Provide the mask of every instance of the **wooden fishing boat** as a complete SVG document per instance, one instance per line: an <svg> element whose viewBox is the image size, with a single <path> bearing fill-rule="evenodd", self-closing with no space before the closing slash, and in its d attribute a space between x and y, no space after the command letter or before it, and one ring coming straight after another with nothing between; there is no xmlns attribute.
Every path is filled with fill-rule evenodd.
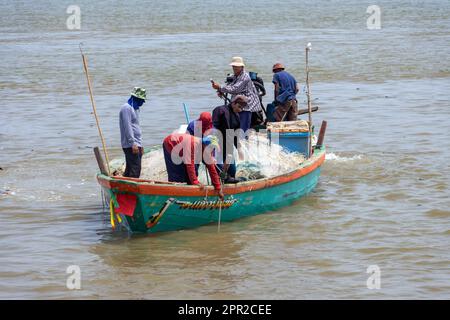
<svg viewBox="0 0 450 320"><path fill-rule="evenodd" d="M113 164L109 162L106 146L99 123L91 86L86 57L80 45L84 71L86 76L90 98L105 157L108 164L106 166L97 146L94 150L100 170L97 178L110 204L111 223L114 229L116 223L123 225L131 232L151 233L192 228L207 224L233 220L262 213L289 205L301 197L312 191L318 182L322 165L325 159L325 148L323 144L327 121L323 121L317 144L312 148L312 139L313 133L311 113L318 108L313 108L311 104L309 77L308 54L311 49L311 42L305 47L306 57L306 78L308 107L307 111L309 115L307 140L300 143L294 142L294 147L299 147L302 151L306 150L307 160L299 164L297 168L287 173L276 176L222 186L225 200L219 201L215 190L210 186L201 189L197 186L130 178L111 175L115 168ZM298 133L286 132L285 143L292 146L292 135L299 137ZM263 108L266 115L266 122L271 120L270 114ZM185 106L185 112L187 117L187 111Z"/></svg>
<svg viewBox="0 0 450 320"><path fill-rule="evenodd" d="M259 214L287 206L312 191L318 182L322 165L325 159L325 147L321 144L314 147L313 155L299 165L296 169L288 173L273 177L243 182L236 184L222 186L225 197L224 201L219 201L216 192L211 185L202 190L197 186L114 176L98 173L97 179L109 199L112 225L121 224L132 232L151 233L192 228L212 223L226 222L245 217ZM323 138L319 137L319 141L323 141Z"/></svg>

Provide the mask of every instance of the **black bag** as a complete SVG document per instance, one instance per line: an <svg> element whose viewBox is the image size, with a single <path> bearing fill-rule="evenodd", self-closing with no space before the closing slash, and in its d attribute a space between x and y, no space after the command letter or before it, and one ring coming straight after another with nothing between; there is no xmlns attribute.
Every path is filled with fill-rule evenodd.
<svg viewBox="0 0 450 320"><path fill-rule="evenodd" d="M250 77L256 89L261 107L263 108L262 99L263 96L265 96L266 92L263 79L260 77L258 77L257 73L253 72L249 72ZM264 116L264 112L261 110L256 112L252 112L251 125L252 129L254 127L260 126L265 124Z"/></svg>
<svg viewBox="0 0 450 320"><path fill-rule="evenodd" d="M257 73L253 72L249 72L249 75L255 87L259 97L260 101L262 101L262 97L265 96L266 92L263 79L260 77L258 77Z"/></svg>
<svg viewBox="0 0 450 320"><path fill-rule="evenodd" d="M262 110L256 112L252 112L251 123L251 127L259 126L264 124L264 114Z"/></svg>

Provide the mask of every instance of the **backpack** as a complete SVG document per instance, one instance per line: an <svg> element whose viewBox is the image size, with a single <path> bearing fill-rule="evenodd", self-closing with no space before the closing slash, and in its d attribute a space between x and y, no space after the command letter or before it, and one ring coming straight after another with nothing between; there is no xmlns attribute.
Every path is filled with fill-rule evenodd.
<svg viewBox="0 0 450 320"><path fill-rule="evenodd" d="M258 77L257 73L253 72L249 72L249 75L255 87L258 94L259 100L261 105L261 109L264 109L262 102L262 98L266 93L265 87L264 86L264 82L262 78ZM262 110L260 110L260 111L252 113L251 126L252 127L263 125L265 122L264 118L264 114Z"/></svg>

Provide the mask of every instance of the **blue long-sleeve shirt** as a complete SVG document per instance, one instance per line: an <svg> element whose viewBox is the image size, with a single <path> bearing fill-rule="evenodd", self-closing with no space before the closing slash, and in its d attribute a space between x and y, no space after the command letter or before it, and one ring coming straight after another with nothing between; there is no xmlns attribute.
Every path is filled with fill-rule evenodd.
<svg viewBox="0 0 450 320"><path fill-rule="evenodd" d="M139 124L139 120L133 107L127 103L122 106L119 114L120 122L121 142L122 148L131 148L135 143L138 147L142 147L141 130Z"/></svg>

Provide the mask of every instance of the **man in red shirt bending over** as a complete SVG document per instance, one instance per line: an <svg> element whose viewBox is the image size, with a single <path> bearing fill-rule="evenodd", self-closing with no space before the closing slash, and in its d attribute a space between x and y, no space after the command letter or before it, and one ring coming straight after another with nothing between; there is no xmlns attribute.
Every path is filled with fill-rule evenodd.
<svg viewBox="0 0 450 320"><path fill-rule="evenodd" d="M224 195L221 189L221 185L220 178L215 167L216 162L212 156L210 151L204 152L206 147L211 144L217 148L218 146L217 142L213 137L209 136L202 139L191 135L187 133L182 134L174 133L165 138L163 142L163 146L165 162L168 174L168 178L170 182L184 182L193 185L197 185L202 189L205 187L198 181L198 167L201 161L206 165L214 187L218 192L219 199L223 200Z"/></svg>

